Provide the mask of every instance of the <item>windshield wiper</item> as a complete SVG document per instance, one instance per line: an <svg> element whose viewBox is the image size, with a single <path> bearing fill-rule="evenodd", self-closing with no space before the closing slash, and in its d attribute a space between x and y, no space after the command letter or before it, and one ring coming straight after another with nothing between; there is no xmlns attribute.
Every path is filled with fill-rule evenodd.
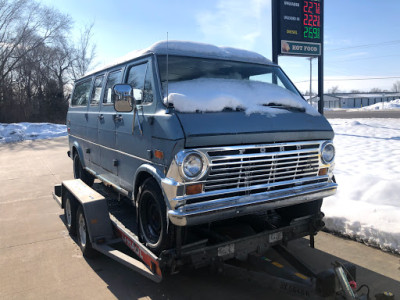
<svg viewBox="0 0 400 300"><path fill-rule="evenodd" d="M292 111L304 112L306 111L305 108L294 107L292 106L280 104L272 103L268 103L270 104L263 104L263 106L268 107L280 109L284 109Z"/></svg>

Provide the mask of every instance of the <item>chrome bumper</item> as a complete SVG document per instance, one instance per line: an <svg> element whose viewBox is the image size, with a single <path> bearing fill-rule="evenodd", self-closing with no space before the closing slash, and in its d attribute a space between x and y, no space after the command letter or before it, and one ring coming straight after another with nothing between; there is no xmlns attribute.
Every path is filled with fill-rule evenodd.
<svg viewBox="0 0 400 300"><path fill-rule="evenodd" d="M168 209L168 216L172 223L178 226L184 226L202 224L257 212L269 210L308 202L330 196L336 193L337 188L337 184L333 182L318 183L305 186L290 188L283 190L266 192L244 196L237 196L183 205L175 209Z"/></svg>

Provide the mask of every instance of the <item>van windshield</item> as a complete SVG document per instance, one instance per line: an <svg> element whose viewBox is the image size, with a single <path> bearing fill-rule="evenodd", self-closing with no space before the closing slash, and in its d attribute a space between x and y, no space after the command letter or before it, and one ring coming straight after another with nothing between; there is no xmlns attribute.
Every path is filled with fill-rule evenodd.
<svg viewBox="0 0 400 300"><path fill-rule="evenodd" d="M246 110L246 112L260 112L259 107L292 108L305 111L307 103L279 67L252 63L170 55L168 59L168 73L167 69L167 55L159 55L157 59L163 92L164 103L173 103L177 111L188 112L201 111L205 112L220 111L228 109L237 110ZM168 96L166 85L168 75Z"/></svg>

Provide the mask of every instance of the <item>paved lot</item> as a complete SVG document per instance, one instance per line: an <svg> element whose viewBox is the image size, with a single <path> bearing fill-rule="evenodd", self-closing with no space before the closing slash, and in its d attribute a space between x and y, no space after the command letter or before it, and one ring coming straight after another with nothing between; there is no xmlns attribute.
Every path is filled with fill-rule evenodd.
<svg viewBox="0 0 400 300"><path fill-rule="evenodd" d="M143 277L106 257L102 256L95 260L87 260L83 258L77 245L67 234L63 221L62 212L52 198L51 193L54 185L72 177L72 162L67 156L67 138L60 138L51 140L28 141L0 146L0 299L98 299L279 299L289 299L294 298L269 290L262 278L236 268L228 267L223 274L211 274L206 270L197 270L176 275L166 279L160 284L155 284ZM343 258L358 265L358 282L370 284L373 293L387 289L400 296L400 257L379 251L361 244L332 236L326 233L320 233L316 238L316 249L307 248L307 239L299 240L290 245L291 249L299 254L309 263L319 269L330 267L330 262Z"/></svg>

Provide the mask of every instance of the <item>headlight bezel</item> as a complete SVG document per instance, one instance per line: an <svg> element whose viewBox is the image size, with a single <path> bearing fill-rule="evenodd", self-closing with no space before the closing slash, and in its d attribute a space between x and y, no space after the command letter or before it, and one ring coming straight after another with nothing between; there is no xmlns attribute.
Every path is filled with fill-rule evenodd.
<svg viewBox="0 0 400 300"><path fill-rule="evenodd" d="M182 151L181 151L176 155L175 160L178 166L179 173L182 179L189 182L197 181L201 179L206 175L208 171L208 167L209 163L207 158L202 152L194 150L184 150ZM189 159L191 156L195 156L200 159L202 165L197 175L193 176L188 175L185 171L185 164Z"/></svg>
<svg viewBox="0 0 400 300"><path fill-rule="evenodd" d="M324 143L323 143L321 147L321 159L322 163L326 164L327 165L331 164L334 162L336 154L336 150L334 145L332 141L328 141ZM332 157L329 159L328 160L324 154L326 150L327 151L333 152ZM331 147L332 150L329 150L326 148Z"/></svg>

